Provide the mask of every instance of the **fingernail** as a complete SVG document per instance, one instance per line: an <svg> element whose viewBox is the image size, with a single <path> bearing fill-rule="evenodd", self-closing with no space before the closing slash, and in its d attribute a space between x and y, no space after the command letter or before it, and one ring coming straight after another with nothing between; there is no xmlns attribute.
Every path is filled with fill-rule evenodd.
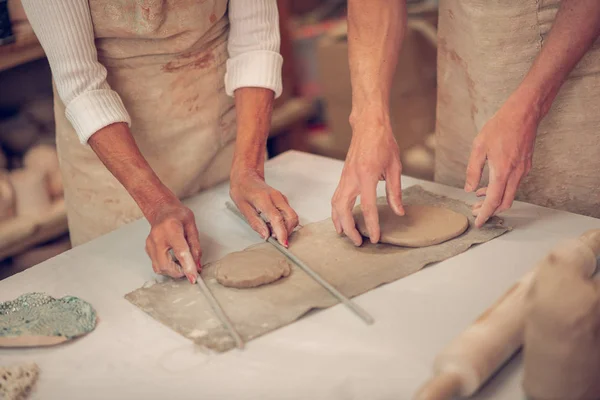
<svg viewBox="0 0 600 400"><path fill-rule="evenodd" d="M290 246L289 245L289 244L288 240L285 240L284 245L286 247Z"/></svg>
<svg viewBox="0 0 600 400"><path fill-rule="evenodd" d="M195 277L192 275L188 275L187 277L191 284L195 284Z"/></svg>
<svg viewBox="0 0 600 400"><path fill-rule="evenodd" d="M465 183L464 190L467 192L471 192L473 190L470 184L467 183L466 185Z"/></svg>

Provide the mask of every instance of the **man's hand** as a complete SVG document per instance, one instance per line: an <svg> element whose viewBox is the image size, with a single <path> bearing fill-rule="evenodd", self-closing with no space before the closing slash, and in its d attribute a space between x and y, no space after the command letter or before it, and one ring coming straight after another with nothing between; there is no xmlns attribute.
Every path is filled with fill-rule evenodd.
<svg viewBox="0 0 600 400"><path fill-rule="evenodd" d="M201 268L200 260L202 255L197 227L195 223L193 212L174 197L170 202L156 206L157 212L149 215L148 220L151 225L151 231L146 241L146 251L152 262L153 270L158 274L166 275L175 278L186 276L191 283L195 283ZM171 249L179 265L172 258L170 254Z"/></svg>
<svg viewBox="0 0 600 400"><path fill-rule="evenodd" d="M485 196L485 200L480 201L473 206L473 212L477 217L475 223L476 227L481 227L490 217L511 207L518 188L523 178L527 175L531 168L534 145L539 119L536 114L527 112L528 107L524 107L517 97L513 95L502 107L486 124L473 142L473 146L467 169L465 189L468 193L476 190L480 182L483 168L487 160L489 168L489 186L477 190L478 197Z"/></svg>
<svg viewBox="0 0 600 400"><path fill-rule="evenodd" d="M539 123L549 110L563 83L600 34L600 2L593 0L563 0L552 27L544 41L544 45L521 84L505 104L487 124L475 140L467 173L466 191L471 191L477 187L486 158L490 168L490 183L488 188L481 189L477 194L486 196L485 200L474 206L474 214L477 214L476 225L481 226L491 216L510 207L520 182L530 169L536 133Z"/></svg>
<svg viewBox="0 0 600 400"><path fill-rule="evenodd" d="M349 63L352 91L352 109L350 119L353 135L340 181L332 200L332 218L338 234L345 233L357 247L362 244L362 237L356 228L352 213L357 196L361 196L361 205L371 242L379 242L380 234L379 220L376 205L376 188L379 180L386 180L387 201L396 214L403 215L400 180L401 166L398 147L390 126L389 109L390 91L395 73L400 47L404 37L407 16L405 0L388 1L384 0L348 0L348 47Z"/></svg>
<svg viewBox="0 0 600 400"><path fill-rule="evenodd" d="M271 231L260 215L261 214L268 220L277 239L283 246L288 247L288 238L298 224L299 220L297 215L290 205L285 195L267 185L262 174L258 171L233 167L231 175L230 188L230 196L240 211L244 215L251 227L265 239L271 235Z"/></svg>
<svg viewBox="0 0 600 400"><path fill-rule="evenodd" d="M356 246L360 246L363 238L356 228L352 213L356 199L360 194L361 202L361 207L372 243L378 243L380 236L380 229L377 208L377 185L380 180L386 180L386 190L388 203L396 214L404 215L401 194L401 165L398 146L392 133L389 121L373 120L359 118L352 120L353 136L340 181L332 199L332 217L335 228L338 234L346 234Z"/></svg>

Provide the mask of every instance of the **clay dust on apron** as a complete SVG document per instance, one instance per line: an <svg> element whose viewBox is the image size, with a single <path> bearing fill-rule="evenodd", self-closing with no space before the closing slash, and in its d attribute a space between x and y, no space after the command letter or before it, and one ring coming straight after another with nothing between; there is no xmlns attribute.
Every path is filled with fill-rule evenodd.
<svg viewBox="0 0 600 400"><path fill-rule="evenodd" d="M441 0L439 11L438 78L438 97L436 135L437 140L435 174L435 181L462 188L465 182L465 174L473 139L520 83L531 66L551 28L560 4L560 0ZM560 209L600 218L600 142L597 131L600 124L600 41L597 41L571 74L561 89L549 113L540 124L535 145L532 171L522 183L516 199L547 207Z"/></svg>
<svg viewBox="0 0 600 400"><path fill-rule="evenodd" d="M180 198L188 197L227 179L233 155L236 125L233 99L226 95L224 85L225 65L227 58L227 40L229 27L226 0L136 0L93 0L90 5L99 60L107 69L109 84L121 97L132 119L131 131L142 153L162 181ZM65 116L63 105L55 92L55 105L57 144L64 184L70 233L73 245L81 244L142 216L138 207L126 191L99 160L90 147L81 145L75 132Z"/></svg>

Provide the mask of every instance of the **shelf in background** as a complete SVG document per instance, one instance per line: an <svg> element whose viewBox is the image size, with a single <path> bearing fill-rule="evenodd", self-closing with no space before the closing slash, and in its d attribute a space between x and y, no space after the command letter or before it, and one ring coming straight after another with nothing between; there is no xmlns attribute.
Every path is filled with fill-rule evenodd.
<svg viewBox="0 0 600 400"><path fill-rule="evenodd" d="M29 24L17 24L12 27L16 37L16 41L10 44L0 46L0 72L32 61L40 59L45 57L44 51Z"/></svg>

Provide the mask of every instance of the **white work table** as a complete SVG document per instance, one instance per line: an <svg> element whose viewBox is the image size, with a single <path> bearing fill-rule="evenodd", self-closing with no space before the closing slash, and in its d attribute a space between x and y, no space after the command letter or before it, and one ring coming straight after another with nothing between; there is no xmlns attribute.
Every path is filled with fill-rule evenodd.
<svg viewBox="0 0 600 400"><path fill-rule="evenodd" d="M50 348L0 350L0 366L21 362L36 362L42 370L32 399L211 399L312 400L386 399L408 400L430 375L434 356L523 275L560 240L577 236L586 230L600 228L600 220L519 203L505 215L505 223L514 227L513 231L450 259L355 298L377 321L370 327L340 305L311 315L248 343L246 349L219 354L200 349L183 337L154 320L122 297L155 277L143 247L150 227L145 221L138 221L0 282L0 301L10 300L28 292L39 291L58 297L73 295L90 302L98 312L99 322L93 333L71 343ZM330 199L336 187L342 168L342 162L295 152L290 152L267 162L266 181L286 195L304 224L330 217ZM199 195L187 202L196 215L206 263L260 241L257 236L226 210L224 203L229 199L227 184ZM520 360L518 356L478 394L478 399L522 400ZM476 199L460 190L404 177L403 188L421 183L427 190L470 202ZM386 193L382 184L380 194Z"/></svg>

